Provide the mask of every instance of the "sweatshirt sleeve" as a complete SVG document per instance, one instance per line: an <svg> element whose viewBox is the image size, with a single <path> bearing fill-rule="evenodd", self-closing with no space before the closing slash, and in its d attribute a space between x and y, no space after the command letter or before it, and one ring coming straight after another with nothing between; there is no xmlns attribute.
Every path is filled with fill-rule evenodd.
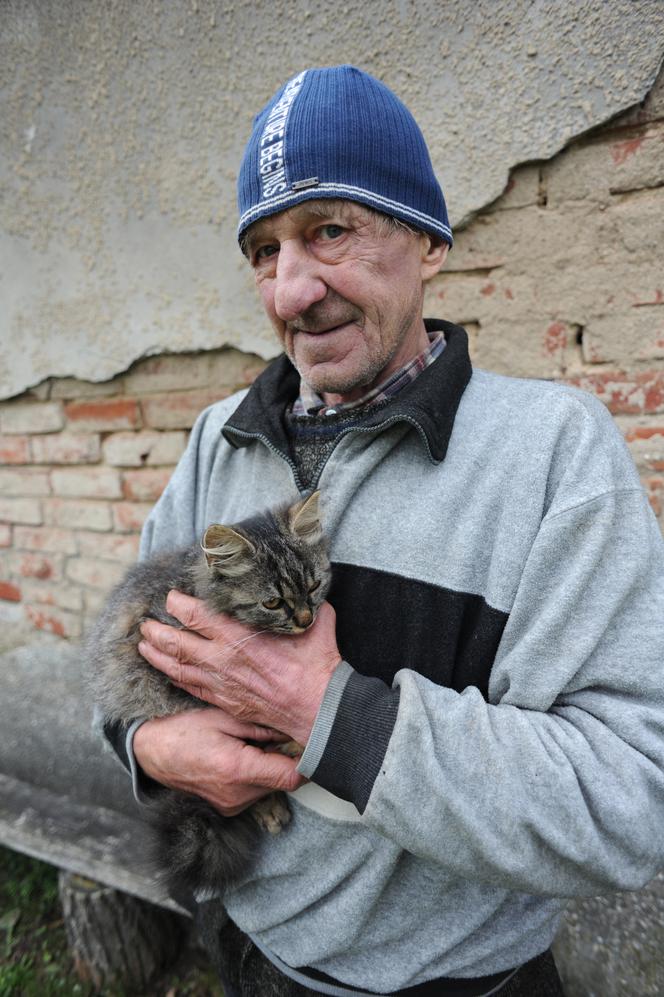
<svg viewBox="0 0 664 997"><path fill-rule="evenodd" d="M152 510L143 528L139 556L141 560L160 550L193 542L195 531L195 519L197 506L205 497L196 493L201 464L208 460L203 443L208 417L212 409L206 409L199 416L192 430L188 445L161 497ZM156 784L141 771L133 751L133 737L140 724L145 721L144 717L133 719L126 723L101 718L102 733L120 761L131 775L134 794L138 802L146 802Z"/></svg>
<svg viewBox="0 0 664 997"><path fill-rule="evenodd" d="M493 667L486 701L475 686L458 693L407 669L397 674L392 688L343 666L333 689L336 707L320 711L300 767L304 775L358 807L365 823L413 854L443 865L461 877L529 893L556 896L593 895L612 889L637 889L655 874L663 860L664 777L664 544L644 494L637 487L612 490L545 517L529 554Z"/></svg>

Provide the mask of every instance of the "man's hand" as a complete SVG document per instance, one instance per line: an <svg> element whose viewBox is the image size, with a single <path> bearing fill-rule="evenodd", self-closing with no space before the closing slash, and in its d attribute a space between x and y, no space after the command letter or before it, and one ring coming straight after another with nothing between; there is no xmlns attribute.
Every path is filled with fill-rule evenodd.
<svg viewBox="0 0 664 997"><path fill-rule="evenodd" d="M139 645L139 650L149 663L166 674L175 685L239 720L274 728L305 745L330 678L341 658L336 642L334 609L327 603L322 604L315 622L304 634L295 635L255 634L245 626L227 616L212 613L202 601L172 590L166 604L168 612L180 620L187 630L180 630L150 620L140 627L145 639Z"/></svg>
<svg viewBox="0 0 664 997"><path fill-rule="evenodd" d="M246 742L250 740L267 743L279 738L276 732L256 725L238 721L217 709L204 708L144 722L136 731L133 744L136 759L144 772L163 785L203 797L225 816L233 816L274 790L294 791L305 781L296 771L294 760L277 753L267 752Z"/></svg>

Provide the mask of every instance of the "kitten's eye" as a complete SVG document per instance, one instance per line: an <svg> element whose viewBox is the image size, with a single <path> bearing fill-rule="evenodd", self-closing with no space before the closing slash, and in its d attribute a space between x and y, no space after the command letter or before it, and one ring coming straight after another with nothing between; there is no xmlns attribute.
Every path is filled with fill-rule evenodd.
<svg viewBox="0 0 664 997"><path fill-rule="evenodd" d="M272 598L274 599L267 600L262 603L265 608L270 610L274 610L280 607L282 603L282 599L278 598Z"/></svg>
<svg viewBox="0 0 664 997"><path fill-rule="evenodd" d="M319 578L319 580L315 581L309 588L309 593L313 593L315 591L319 588L321 583Z"/></svg>

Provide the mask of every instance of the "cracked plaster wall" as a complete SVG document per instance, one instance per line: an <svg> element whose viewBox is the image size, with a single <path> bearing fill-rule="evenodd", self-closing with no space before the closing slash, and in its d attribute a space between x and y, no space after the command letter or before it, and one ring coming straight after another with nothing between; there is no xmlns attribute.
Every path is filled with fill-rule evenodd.
<svg viewBox="0 0 664 997"><path fill-rule="evenodd" d="M557 0L469 0L320 5L284 0L262 3L167 0L4 0L0 22L0 290L4 305L0 319L0 397L8 398L52 375L104 380L127 368L138 357L160 352L208 349L226 343L270 357L277 349L254 297L250 275L235 243L234 179L253 115L282 81L306 66L353 62L385 80L413 110L425 134L457 226L503 191L512 165L551 156L571 139L640 101L652 85L663 53L664 5L658 0Z"/></svg>

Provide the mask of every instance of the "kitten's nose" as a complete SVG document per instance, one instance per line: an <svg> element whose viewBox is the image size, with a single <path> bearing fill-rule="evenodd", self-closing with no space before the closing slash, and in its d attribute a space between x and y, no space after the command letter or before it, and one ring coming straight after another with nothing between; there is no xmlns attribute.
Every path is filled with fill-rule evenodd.
<svg viewBox="0 0 664 997"><path fill-rule="evenodd" d="M297 625L302 628L305 629L309 627L313 621L313 612L308 608L297 610L294 614L294 618Z"/></svg>

